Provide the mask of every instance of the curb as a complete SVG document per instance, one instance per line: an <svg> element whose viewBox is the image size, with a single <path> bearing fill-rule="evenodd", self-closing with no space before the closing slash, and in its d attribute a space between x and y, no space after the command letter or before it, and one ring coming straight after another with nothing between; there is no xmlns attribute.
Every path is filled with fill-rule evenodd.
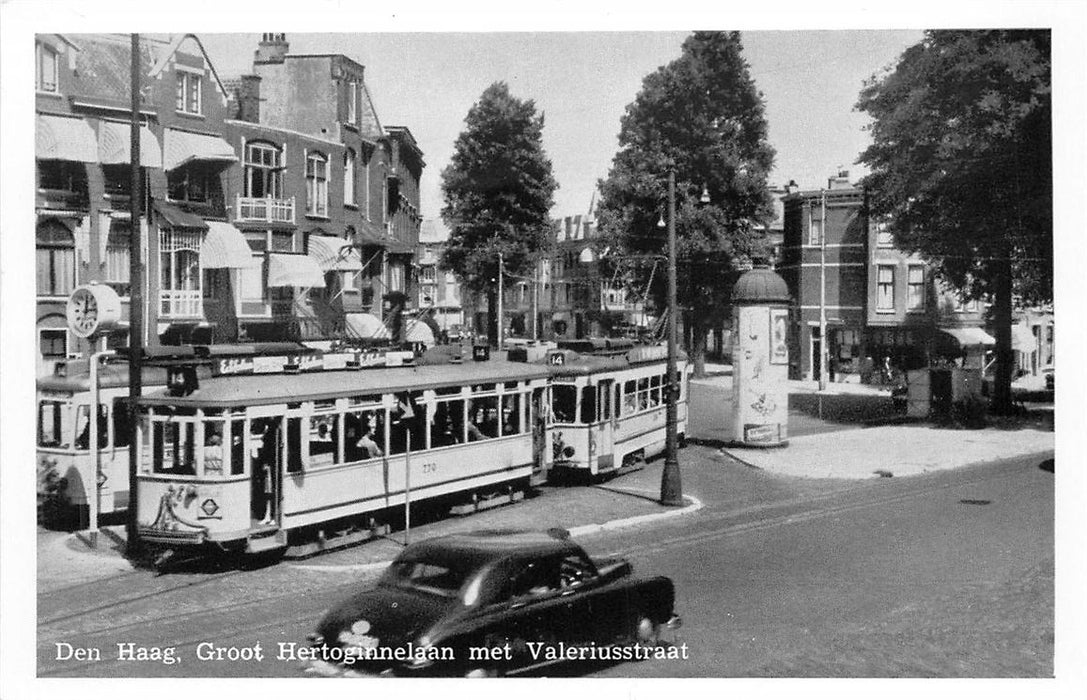
<svg viewBox="0 0 1087 700"><path fill-rule="evenodd" d="M683 497L689 504L676 510L617 519L598 524L596 523L578 526L568 530L571 537L577 537L611 531L684 515L698 511L704 507L703 501L695 497L687 495ZM363 572L387 568L393 561L384 561L361 564L335 565L318 565L290 564L293 568L319 572L344 572L348 571Z"/></svg>

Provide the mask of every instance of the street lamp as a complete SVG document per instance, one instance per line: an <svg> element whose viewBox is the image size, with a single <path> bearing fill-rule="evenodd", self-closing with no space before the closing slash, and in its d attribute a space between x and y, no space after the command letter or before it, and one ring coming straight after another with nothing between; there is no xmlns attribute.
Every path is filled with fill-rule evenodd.
<svg viewBox="0 0 1087 700"><path fill-rule="evenodd" d="M668 176L668 264L667 285L668 325L667 362L668 390L666 408L666 444L664 469L662 473L660 503L666 506L680 506L684 504L678 456L678 443L677 424L678 420L677 401L679 390L677 376L677 342L676 319L677 314L676 287L675 184L675 171L670 169ZM704 187L703 197L708 201L708 193Z"/></svg>

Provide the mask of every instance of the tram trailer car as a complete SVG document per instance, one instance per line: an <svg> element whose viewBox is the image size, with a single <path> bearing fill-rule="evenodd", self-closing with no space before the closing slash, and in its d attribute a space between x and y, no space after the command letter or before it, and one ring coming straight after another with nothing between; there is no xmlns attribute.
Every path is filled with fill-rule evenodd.
<svg viewBox="0 0 1087 700"><path fill-rule="evenodd" d="M87 512L89 505L90 484L101 482L98 491L98 511L104 514L127 509L129 497L129 442L130 428L124 401L128 397L129 369L127 361L102 363L98 371L98 403L96 407L88 359L58 362L53 374L37 378L37 429L36 452L38 505L50 500L61 509ZM166 372L164 368L148 367L143 370L142 381L145 393L166 386ZM97 455L91 452L91 414L97 414Z"/></svg>
<svg viewBox="0 0 1087 700"><path fill-rule="evenodd" d="M597 477L628 469L663 452L666 438L667 369L666 346L636 345L625 339L595 339L560 344L559 349L548 351L543 361L550 371L551 397L550 424L554 475ZM677 430L681 443L687 431L689 367L686 355L680 351L677 361L679 394L677 398Z"/></svg>
<svg viewBox="0 0 1087 700"><path fill-rule="evenodd" d="M327 524L364 523L371 516L392 507L462 494L486 493L546 480L549 442L546 420L548 370L540 365L493 360L484 362L371 369L328 370L293 374L218 376L204 380L186 396L163 390L139 400L138 536L150 546L177 550L217 545L226 550L252 553L286 548L291 535L310 536Z"/></svg>

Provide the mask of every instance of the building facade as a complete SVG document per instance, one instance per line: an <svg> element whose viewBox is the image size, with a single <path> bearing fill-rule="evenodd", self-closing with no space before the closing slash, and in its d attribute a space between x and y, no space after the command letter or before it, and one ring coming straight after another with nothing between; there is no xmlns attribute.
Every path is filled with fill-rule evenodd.
<svg viewBox="0 0 1087 700"><path fill-rule="evenodd" d="M113 287L122 299L122 320L128 322L132 230L138 229L144 258L145 344L247 340L338 338L381 335L390 312L404 308L390 303L390 291L408 295L419 224L418 183L425 162L408 128L381 127L362 79L363 67L342 56L305 57L294 71L283 35L265 35L254 62L254 75L223 83L195 35L186 35L167 41L143 37L140 44L140 144L142 216L134 225L130 220L129 130L131 45L128 35L42 35L36 37L36 232L38 373L49 373L56 361L88 352L92 345L67 332L65 313L66 298L76 286L96 281ZM322 94L335 96L316 106L291 93L298 73L323 74ZM123 345L128 339L123 329L98 344Z"/></svg>
<svg viewBox="0 0 1087 700"><path fill-rule="evenodd" d="M887 366L900 371L924 366L934 354L953 357L965 348L992 345L993 339L982 331L983 307L977 302L962 302L954 292L938 286L926 261L897 248L886 226L869 218L864 190L849 183L848 171L829 178L826 189L789 192L784 198L784 241L778 271L786 281L793 296L790 341L790 377L817 380L822 373L820 323L821 309L826 318L827 370L835 381L869 381Z"/></svg>
<svg viewBox="0 0 1087 700"><path fill-rule="evenodd" d="M419 246L417 255L418 282L416 303L420 317L431 319L441 334L460 333L464 326L464 316L461 287L453 272L442 268L440 264L443 246L448 239L449 231L439 219L427 219L422 222L419 237Z"/></svg>

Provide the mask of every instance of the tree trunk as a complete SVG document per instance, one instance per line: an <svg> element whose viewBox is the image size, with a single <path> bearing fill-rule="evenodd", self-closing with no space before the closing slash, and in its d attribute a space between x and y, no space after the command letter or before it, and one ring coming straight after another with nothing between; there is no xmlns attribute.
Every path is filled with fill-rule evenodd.
<svg viewBox="0 0 1087 700"><path fill-rule="evenodd" d="M702 315L698 314L691 314L692 318L689 352L693 363L694 375L696 377L701 378L706 376L705 366L706 356L706 339L708 331L702 319Z"/></svg>
<svg viewBox="0 0 1087 700"><path fill-rule="evenodd" d="M992 412L997 415L1009 415L1013 410L1011 383L1013 374L1014 356L1012 346L1012 274L1010 261L1006 256L998 265L995 271L995 288L993 312L996 346L994 389L990 407Z"/></svg>

